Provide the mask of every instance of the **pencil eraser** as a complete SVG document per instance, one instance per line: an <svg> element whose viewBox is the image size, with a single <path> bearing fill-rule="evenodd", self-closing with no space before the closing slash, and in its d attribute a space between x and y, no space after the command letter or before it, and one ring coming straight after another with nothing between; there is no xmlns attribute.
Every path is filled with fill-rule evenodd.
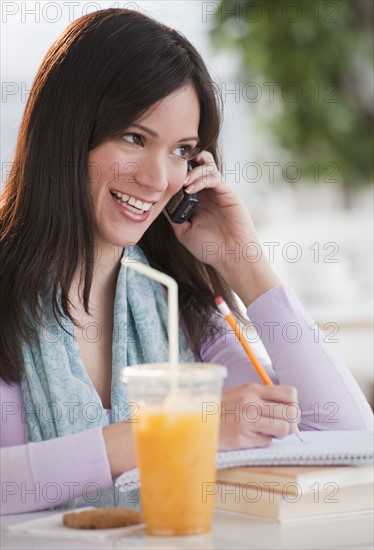
<svg viewBox="0 0 374 550"><path fill-rule="evenodd" d="M224 302L223 298L221 297L216 297L215 300L214 299L216 305L218 306Z"/></svg>

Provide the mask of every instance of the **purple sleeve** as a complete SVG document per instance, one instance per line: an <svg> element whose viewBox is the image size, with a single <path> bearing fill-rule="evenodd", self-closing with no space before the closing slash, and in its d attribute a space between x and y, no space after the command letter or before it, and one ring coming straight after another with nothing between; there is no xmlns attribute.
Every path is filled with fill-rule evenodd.
<svg viewBox="0 0 374 550"><path fill-rule="evenodd" d="M331 345L323 342L324 335L316 330L316 325L305 311L292 290L283 286L279 286L260 296L248 308L247 313L258 333L270 359L271 365L266 361L266 357L260 359L274 383L297 387L299 403L302 411L300 428L304 430L373 430L373 413L357 383L348 369L332 350ZM222 364L228 368L229 374L226 387L251 382L260 382L253 368L249 374L249 361L229 328L223 329L221 320L221 325L218 335L202 348L202 360Z"/></svg>
<svg viewBox="0 0 374 550"><path fill-rule="evenodd" d="M40 442L1 448L1 479L2 497L1 514L21 513L46 509L67 502L70 498L81 496L85 497L88 493L110 487L112 480L101 427L84 431L80 433Z"/></svg>
<svg viewBox="0 0 374 550"><path fill-rule="evenodd" d="M33 443L26 443L24 405L21 387L17 384L9 385L0 379L1 417L0 444L1 514L22 513L46 509L66 502L74 497L83 496L93 491L110 487L112 483L111 473L101 426L75 434L50 440Z"/></svg>

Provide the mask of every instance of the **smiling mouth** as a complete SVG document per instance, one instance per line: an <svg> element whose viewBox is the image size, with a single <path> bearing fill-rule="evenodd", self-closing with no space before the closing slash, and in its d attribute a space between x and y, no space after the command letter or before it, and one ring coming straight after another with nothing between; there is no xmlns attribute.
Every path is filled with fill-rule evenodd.
<svg viewBox="0 0 374 550"><path fill-rule="evenodd" d="M147 212L152 207L153 203L149 202L145 202L132 196L127 195L127 194L116 191L111 191L112 197L122 206L133 213L140 214Z"/></svg>

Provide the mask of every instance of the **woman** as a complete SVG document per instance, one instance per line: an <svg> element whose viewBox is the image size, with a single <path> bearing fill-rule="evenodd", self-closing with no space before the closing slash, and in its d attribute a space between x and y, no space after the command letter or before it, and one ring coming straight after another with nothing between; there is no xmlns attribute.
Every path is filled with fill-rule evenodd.
<svg viewBox="0 0 374 550"><path fill-rule="evenodd" d="M71 24L49 50L36 77L21 127L12 171L1 198L1 264L0 317L3 336L0 346L2 405L2 466L3 514L48 508L111 486L114 478L135 465L131 434L131 409L118 375L124 364L164 361L167 357L165 294L160 287L119 266L124 247L138 258L174 276L179 285L181 319L181 359L215 362L226 365L229 372L223 396L220 449L269 445L273 437L283 437L294 431L299 419L301 429L370 429L372 421L371 410L350 373L321 342L315 343L309 327L313 324L290 289L283 286L263 254L258 262L251 254L259 245L251 219L237 195L220 180L217 146L220 117L211 79L199 54L182 35L134 11L111 9L89 14ZM266 366L275 386L262 386L238 343L214 308L214 295L222 295L240 319L232 291L236 292L248 309L248 315L262 333L262 339L273 363ZM187 193L199 192L199 206L191 221L179 225L171 223L164 210L167 203L183 186ZM280 329L290 323L299 326L302 335L298 339L284 338ZM261 417L252 422L242 413L248 402L261 408ZM299 402L301 418L289 418L283 411ZM187 174L187 162L193 158L197 165ZM240 259L229 253L239 247Z"/></svg>

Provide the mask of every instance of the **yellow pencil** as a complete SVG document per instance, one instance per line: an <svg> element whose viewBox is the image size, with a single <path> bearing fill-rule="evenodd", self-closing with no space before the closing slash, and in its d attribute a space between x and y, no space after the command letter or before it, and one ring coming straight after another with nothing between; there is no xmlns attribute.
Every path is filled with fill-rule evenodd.
<svg viewBox="0 0 374 550"><path fill-rule="evenodd" d="M227 322L233 330L235 334L239 340L249 359L262 381L266 385L273 385L272 381L266 372L251 348L248 343L244 338L241 331L230 310L227 304L222 297L215 297L215 303ZM302 439L299 431L297 427L296 435L302 442Z"/></svg>

